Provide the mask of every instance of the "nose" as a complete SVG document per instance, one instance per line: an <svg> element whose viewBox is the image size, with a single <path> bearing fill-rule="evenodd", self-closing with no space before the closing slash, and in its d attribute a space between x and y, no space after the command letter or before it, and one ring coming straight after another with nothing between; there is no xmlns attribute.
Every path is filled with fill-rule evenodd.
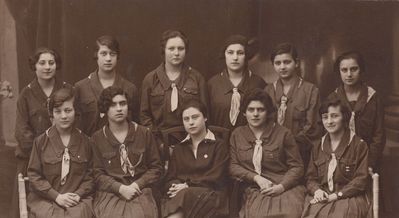
<svg viewBox="0 0 399 218"><path fill-rule="evenodd" d="M332 121L331 117L329 116L327 119L327 123L331 123Z"/></svg>
<svg viewBox="0 0 399 218"><path fill-rule="evenodd" d="M106 62L107 61L110 61L111 59L111 55L109 54L108 53L105 57Z"/></svg>
<svg viewBox="0 0 399 218"><path fill-rule="evenodd" d="M67 117L67 115L65 111L62 111L61 114L61 118L63 118L63 119Z"/></svg>
<svg viewBox="0 0 399 218"><path fill-rule="evenodd" d="M116 107L117 110L120 111L122 110L122 108L120 104L117 104Z"/></svg>
<svg viewBox="0 0 399 218"><path fill-rule="evenodd" d="M238 54L237 53L233 53L233 59L236 60L238 59Z"/></svg>
<svg viewBox="0 0 399 218"><path fill-rule="evenodd" d="M179 50L178 49L174 49L173 52L174 55L179 55Z"/></svg>
<svg viewBox="0 0 399 218"><path fill-rule="evenodd" d="M259 115L259 111L255 109L254 112L254 116L258 116Z"/></svg>

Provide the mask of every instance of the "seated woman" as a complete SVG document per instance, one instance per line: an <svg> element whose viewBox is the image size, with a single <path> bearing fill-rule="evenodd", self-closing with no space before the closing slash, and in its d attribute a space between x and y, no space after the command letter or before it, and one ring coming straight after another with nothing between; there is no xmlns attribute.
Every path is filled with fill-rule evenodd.
<svg viewBox="0 0 399 218"><path fill-rule="evenodd" d="M90 163L92 155L88 137L79 130L74 128L75 112L75 106L74 93L72 88L61 88L51 96L48 105L48 111L53 120L54 125L34 140L33 146L27 172L31 187L31 191L28 197L27 202L30 212L30 217L45 218L51 217L58 218L66 217L87 218L93 217L92 203L92 199L91 195L94 190L94 186L91 167Z"/></svg>
<svg viewBox="0 0 399 218"><path fill-rule="evenodd" d="M112 86L103 90L100 96L98 104L100 112L106 115L108 122L103 128L94 133L91 139L93 154L94 176L97 187L97 191L94 200L94 210L96 217L102 218L117 217L153 218L158 216L158 212L156 204L152 194L151 185L155 183L162 175L162 166L160 161L159 152L150 130L133 122L127 121L128 113L128 95L124 92L122 88Z"/></svg>
<svg viewBox="0 0 399 218"><path fill-rule="evenodd" d="M368 148L366 143L357 136L348 128L351 115L350 111L340 99L335 96L330 96L322 105L320 109L323 124L328 134L323 136L319 145L313 148L310 162L306 177L307 181L307 187L310 194L306 197L305 206L303 217L312 217L360 218L367 217L367 213L369 209L365 193L368 173Z"/></svg>
<svg viewBox="0 0 399 218"><path fill-rule="evenodd" d="M231 159L230 172L232 176L243 180L245 188L243 203L238 216L248 218L269 217L300 217L303 207L303 203L305 196L305 187L299 184L304 172L303 164L294 137L288 129L274 122L275 109L271 98L263 91L259 89L254 89L245 96L243 102L241 111L247 119L248 125L238 127L234 130L230 139L231 147Z"/></svg>
<svg viewBox="0 0 399 218"><path fill-rule="evenodd" d="M166 178L166 192L168 199L163 202L162 209L162 217L188 217L193 218L216 217L226 212L228 205L227 193L225 188L228 168L228 151L227 146L223 141L219 139L206 127L207 115L207 111L205 105L196 100L191 100L182 105L182 118L185 129L188 134L186 138L174 148Z"/></svg>

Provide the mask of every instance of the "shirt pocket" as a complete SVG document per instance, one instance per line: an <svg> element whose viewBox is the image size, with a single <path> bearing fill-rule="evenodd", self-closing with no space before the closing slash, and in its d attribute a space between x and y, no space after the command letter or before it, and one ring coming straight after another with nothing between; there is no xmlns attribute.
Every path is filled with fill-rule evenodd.
<svg viewBox="0 0 399 218"><path fill-rule="evenodd" d="M253 146L249 145L240 145L242 146L238 146L237 150L238 154L237 153L238 158L242 161L250 160L251 164L252 162L252 158L254 150Z"/></svg>
<svg viewBox="0 0 399 218"><path fill-rule="evenodd" d="M325 175L327 175L327 160L325 159L319 159L315 161L315 164L317 169L318 177L321 178Z"/></svg>
<svg viewBox="0 0 399 218"><path fill-rule="evenodd" d="M29 111L29 121L35 132L35 135L38 135L42 133L42 131L43 131L48 128L50 124L48 120L49 120L49 118L47 110L46 110L34 109L36 110Z"/></svg>
<svg viewBox="0 0 399 218"><path fill-rule="evenodd" d="M43 156L43 163L44 161L43 168L43 174L49 176L53 177L54 176L61 175L61 169L62 155L60 156L58 156L54 154L55 155L50 156L50 155Z"/></svg>
<svg viewBox="0 0 399 218"><path fill-rule="evenodd" d="M298 105L294 107L293 112L293 119L302 122L305 120L306 120L306 107L305 107L302 105Z"/></svg>
<svg viewBox="0 0 399 218"><path fill-rule="evenodd" d="M144 154L144 149L140 149L138 150L134 150L130 151L128 155L130 162L134 168L135 168L143 162Z"/></svg>
<svg viewBox="0 0 399 218"><path fill-rule="evenodd" d="M117 170L118 168L121 169L120 159L116 152L114 151L110 151L112 152L106 152L102 154L103 162L106 169L106 170L113 171Z"/></svg>
<svg viewBox="0 0 399 218"><path fill-rule="evenodd" d="M339 164L340 170L343 175L346 179L351 180L355 172L355 169L356 165L355 161L343 158L342 157L339 161Z"/></svg>
<svg viewBox="0 0 399 218"><path fill-rule="evenodd" d="M86 114L93 113L97 110L97 104L95 100L93 99L87 99L82 101L82 106L80 107L82 114Z"/></svg>
<svg viewBox="0 0 399 218"><path fill-rule="evenodd" d="M150 94L150 100L149 100L152 107L155 108L160 106L164 104L165 94L165 92L163 91L152 91Z"/></svg>
<svg viewBox="0 0 399 218"><path fill-rule="evenodd" d="M267 162L274 162L274 161L279 159L280 151L279 152L279 147L276 143L276 145L264 145L262 149L263 149L262 160L262 161Z"/></svg>
<svg viewBox="0 0 399 218"><path fill-rule="evenodd" d="M80 154L78 154L74 156L71 155L71 171L72 173L77 175L81 175L85 174L88 168L89 161L86 155Z"/></svg>

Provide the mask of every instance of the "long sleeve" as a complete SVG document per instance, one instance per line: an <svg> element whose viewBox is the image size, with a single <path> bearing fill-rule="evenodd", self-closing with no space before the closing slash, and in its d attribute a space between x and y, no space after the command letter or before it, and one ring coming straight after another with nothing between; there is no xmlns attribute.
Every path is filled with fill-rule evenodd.
<svg viewBox="0 0 399 218"><path fill-rule="evenodd" d="M239 136L235 134L234 135L235 131L233 133L230 139L230 146L231 144L230 151L230 158L231 156L230 164L230 168L229 170L231 175L239 179L244 179L249 182L253 182L254 180L253 179L255 175L257 175L254 170L250 170L244 167L243 166L240 161L238 156L239 154L238 145L237 145L235 137Z"/></svg>
<svg viewBox="0 0 399 218"><path fill-rule="evenodd" d="M152 76L148 75L143 80L141 95L140 112L140 124L147 127L151 129L153 129L154 126L153 119L151 112L150 99L151 81Z"/></svg>
<svg viewBox="0 0 399 218"><path fill-rule="evenodd" d="M382 156L382 153L385 145L386 137L385 139L384 120L384 108L380 99L378 96L374 96L376 101L376 114L374 122L374 129L373 134L371 138L371 142L369 145L369 157L368 164L374 169L376 169L379 162Z"/></svg>
<svg viewBox="0 0 399 218"><path fill-rule="evenodd" d="M207 85L205 80L202 75L198 78L199 80L198 82L199 84L200 99L201 101L206 107L208 112L209 112L209 108L208 93Z"/></svg>
<svg viewBox="0 0 399 218"><path fill-rule="evenodd" d="M177 167L176 154L174 153L172 153L169 163L167 173L165 179L165 183L164 188L165 192L167 192L173 183L174 184L186 182L178 179L177 178Z"/></svg>
<svg viewBox="0 0 399 218"><path fill-rule="evenodd" d="M159 180L162 174L162 169L163 169L161 164L159 152L156 141L155 140L151 133L149 130L145 132L146 138L146 143L148 146L145 152L147 169L145 173L141 175L141 177L135 181L138 185L140 188L147 187L147 186L152 184L158 180Z"/></svg>
<svg viewBox="0 0 399 218"><path fill-rule="evenodd" d="M136 86L134 85L128 89L128 93L132 93L132 98L129 107L131 108L131 112L132 114L130 115L133 121L138 122L139 122L140 116L140 98L138 90Z"/></svg>
<svg viewBox="0 0 399 218"><path fill-rule="evenodd" d="M315 164L316 159L315 158L316 152L315 148L313 149L312 149L310 161L307 169L306 176L306 186L311 195L313 195L316 190L320 189L321 185L319 181L318 169L317 168Z"/></svg>
<svg viewBox="0 0 399 218"><path fill-rule="evenodd" d="M50 199L54 201L58 195L59 194L45 178L42 172L43 172L41 161L40 150L39 146L44 143L43 140L39 140L43 138L42 137L38 137L34 142L33 148L31 154L27 172L31 186L32 186L34 191L38 193L40 195L48 199Z"/></svg>
<svg viewBox="0 0 399 218"><path fill-rule="evenodd" d="M94 187L93 170L93 159L92 150L87 146L86 150L87 158L89 162L88 167L86 170L85 174L86 174L78 188L75 192L77 194L82 198L87 196L88 195L89 195L95 191Z"/></svg>
<svg viewBox="0 0 399 218"><path fill-rule="evenodd" d="M356 165L357 167L354 173L353 178L352 180L341 189L344 198L352 197L360 193L364 192L366 187L368 175L368 149L366 144L362 141L360 141L355 151L357 154L358 159L356 161Z"/></svg>
<svg viewBox="0 0 399 218"><path fill-rule="evenodd" d="M288 170L285 174L280 184L282 184L286 190L298 184L301 178L303 177L304 173L304 168L301 157L299 153L298 147L292 134L291 133L287 133L284 140L284 149L286 161L286 164L288 168Z"/></svg>
<svg viewBox="0 0 399 218"><path fill-rule="evenodd" d="M17 111L15 133L16 140L17 140L21 149L27 154L29 154L29 152L32 148L34 136L34 133L32 128L29 123L29 112L28 105L26 101L26 98L22 95L18 98L17 105Z"/></svg>

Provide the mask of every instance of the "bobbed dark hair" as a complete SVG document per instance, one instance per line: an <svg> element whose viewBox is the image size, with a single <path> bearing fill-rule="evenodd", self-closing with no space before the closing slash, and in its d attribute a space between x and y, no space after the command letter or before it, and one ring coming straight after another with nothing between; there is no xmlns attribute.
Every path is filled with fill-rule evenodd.
<svg viewBox="0 0 399 218"><path fill-rule="evenodd" d="M111 87L106 88L101 92L98 103L98 108L100 113L102 113L106 114L108 111L113 102L112 100L115 96L120 95L125 96L127 100L128 106L130 100L127 94L122 88L113 86L109 86Z"/></svg>
<svg viewBox="0 0 399 218"><path fill-rule="evenodd" d="M290 54L296 63L297 61L298 63L298 53L296 48L293 44L286 42L278 44L274 47L271 53L271 55L270 59L273 64L275 58L277 55L286 54Z"/></svg>
<svg viewBox="0 0 399 218"><path fill-rule="evenodd" d="M50 117L53 117L53 110L56 108L60 107L63 103L72 99L73 99L73 104L75 111L77 107L77 102L74 96L75 96L75 89L70 86L63 86L65 87L61 88L53 93L49 98L47 105L48 113Z"/></svg>
<svg viewBox="0 0 399 218"><path fill-rule="evenodd" d="M253 101L260 101L264 106L267 112L267 121L274 120L276 115L276 109L271 98L264 90L257 88L255 88L250 91L244 95L243 101L240 109L242 113L245 113L247 109L249 104Z"/></svg>
<svg viewBox="0 0 399 218"><path fill-rule="evenodd" d="M121 58L120 57L120 50L119 43L114 36L104 35L97 38L95 43L94 58L96 61L98 58L97 54L99 50L101 45L104 46L106 46L111 50L117 53L117 59Z"/></svg>
<svg viewBox="0 0 399 218"><path fill-rule="evenodd" d="M36 71L36 64L39 60L41 54L49 53L49 54L53 55L56 65L56 70L62 69L61 68L62 64L60 56L56 51L55 49L51 49L46 47L40 47L35 50L35 51L29 58L28 60L30 68L32 71Z"/></svg>
<svg viewBox="0 0 399 218"><path fill-rule="evenodd" d="M339 106L341 112L343 116L343 121L345 126L347 127L349 124L349 123L351 116L351 111L342 101L336 94L333 94L329 96L328 97L325 101L323 101L319 110L319 114L321 118L322 116L322 114L328 113L328 108L332 106L335 107Z"/></svg>
<svg viewBox="0 0 399 218"><path fill-rule="evenodd" d="M181 31L175 30L167 30L162 34L160 42L160 45L162 58L165 54L165 50L167 42L169 39L178 37L182 39L184 43L186 52L189 50L189 41L185 34Z"/></svg>
<svg viewBox="0 0 399 218"><path fill-rule="evenodd" d="M192 107L197 109L203 114L204 118L206 118L208 117L207 113L207 109L205 105L200 101L196 99L189 99L185 101L184 101L182 105L179 110L180 119L181 117L182 119L183 112L187 109Z"/></svg>

